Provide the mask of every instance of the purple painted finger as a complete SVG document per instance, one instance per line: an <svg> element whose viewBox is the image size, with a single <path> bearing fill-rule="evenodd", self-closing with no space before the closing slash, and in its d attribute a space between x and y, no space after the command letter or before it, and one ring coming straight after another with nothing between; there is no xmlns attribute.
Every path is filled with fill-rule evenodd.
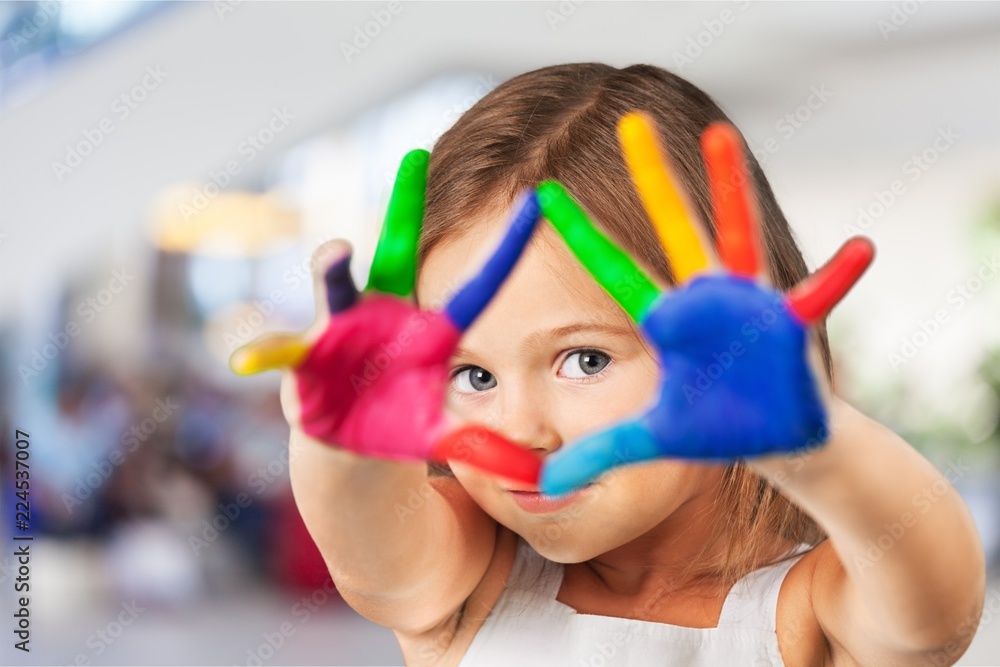
<svg viewBox="0 0 1000 667"><path fill-rule="evenodd" d="M357 300L358 293L349 269L350 255L347 255L330 266L325 273L326 294L328 307L331 314L339 313L353 306Z"/></svg>

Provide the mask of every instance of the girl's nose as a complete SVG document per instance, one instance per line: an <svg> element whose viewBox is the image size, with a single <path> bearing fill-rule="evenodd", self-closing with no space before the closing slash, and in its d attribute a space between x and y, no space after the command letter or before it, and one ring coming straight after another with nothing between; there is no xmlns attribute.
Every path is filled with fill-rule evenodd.
<svg viewBox="0 0 1000 667"><path fill-rule="evenodd" d="M558 449L563 443L557 429L550 419L552 413L542 392L518 388L511 389L508 384L501 398L496 404L498 411L494 416L495 428L508 438L531 450L546 455Z"/></svg>

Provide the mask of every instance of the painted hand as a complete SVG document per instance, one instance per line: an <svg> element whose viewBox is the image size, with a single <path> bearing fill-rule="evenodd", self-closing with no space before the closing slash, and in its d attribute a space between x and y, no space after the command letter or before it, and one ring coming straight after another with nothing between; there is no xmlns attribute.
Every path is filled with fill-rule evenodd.
<svg viewBox="0 0 1000 667"><path fill-rule="evenodd" d="M236 373L248 374L286 366L293 369L300 406L300 427L311 438L367 456L405 460L459 460L504 477L536 483L541 461L538 457L486 428L473 425L450 429L443 411L449 360L462 334L486 306L513 267L531 235L539 216L535 193L526 193L504 238L479 273L454 294L442 311L421 310L412 301L416 277L416 250L422 222L429 153L416 149L405 156L400 167L365 292L359 295L349 272L350 249L344 243L316 288L323 301L318 306L317 336L275 335L255 341L235 352L230 364Z"/></svg>
<svg viewBox="0 0 1000 667"><path fill-rule="evenodd" d="M626 254L593 226L586 214L557 182L545 182L537 189L542 211L584 266L633 319L660 357L661 379L656 403L643 414L561 449L545 461L540 482L543 493L566 493L616 465L662 457L722 462L769 453L791 453L826 441L827 413L815 366L808 358L809 326L822 319L858 280L873 258L873 245L863 237L850 238L827 264L784 295L766 284L767 266L760 249L755 197L748 181L740 137L732 126L715 124L701 138L710 183L718 240L718 259L703 241L705 231L677 186L661 153L651 121L641 114L629 114L619 123L619 137L634 182L663 245L676 282L676 288L664 294Z"/></svg>

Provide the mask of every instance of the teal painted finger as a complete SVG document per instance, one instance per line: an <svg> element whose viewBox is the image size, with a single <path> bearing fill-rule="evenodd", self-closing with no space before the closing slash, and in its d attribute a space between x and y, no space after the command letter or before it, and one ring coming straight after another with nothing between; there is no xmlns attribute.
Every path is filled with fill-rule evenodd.
<svg viewBox="0 0 1000 667"><path fill-rule="evenodd" d="M653 459L662 455L657 441L642 419L623 422L609 429L590 436L559 450L544 460L539 483L541 492L548 495L561 495L582 487L603 473L621 465Z"/></svg>
<svg viewBox="0 0 1000 667"><path fill-rule="evenodd" d="M413 293L416 275L417 247L422 224L429 157L429 151L418 149L405 154L395 181L386 216L371 268L367 289L405 297Z"/></svg>
<svg viewBox="0 0 1000 667"><path fill-rule="evenodd" d="M562 185L555 181L545 181L539 185L537 191L542 213L554 227L580 262L608 294L624 309L635 322L641 322L652 304L660 297L661 291L626 253L594 226L584 211L572 198Z"/></svg>

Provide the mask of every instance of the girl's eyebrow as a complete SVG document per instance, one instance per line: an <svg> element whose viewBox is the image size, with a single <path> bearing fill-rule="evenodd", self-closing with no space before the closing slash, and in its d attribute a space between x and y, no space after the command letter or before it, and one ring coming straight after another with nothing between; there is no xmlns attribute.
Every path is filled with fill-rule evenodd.
<svg viewBox="0 0 1000 667"><path fill-rule="evenodd" d="M637 336L634 328L625 326L595 323L579 323L546 330L541 330L533 332L527 335L518 347L522 352L538 347L551 340L557 340L578 333L597 333L615 337ZM475 354L463 347L457 347L453 354L453 358L476 358Z"/></svg>
<svg viewBox="0 0 1000 667"><path fill-rule="evenodd" d="M633 329L616 325L596 323L578 323L544 331L537 331L527 335L520 345L521 349L527 349L539 346L549 340L562 338L577 333L600 333L612 336L631 336L635 333Z"/></svg>

